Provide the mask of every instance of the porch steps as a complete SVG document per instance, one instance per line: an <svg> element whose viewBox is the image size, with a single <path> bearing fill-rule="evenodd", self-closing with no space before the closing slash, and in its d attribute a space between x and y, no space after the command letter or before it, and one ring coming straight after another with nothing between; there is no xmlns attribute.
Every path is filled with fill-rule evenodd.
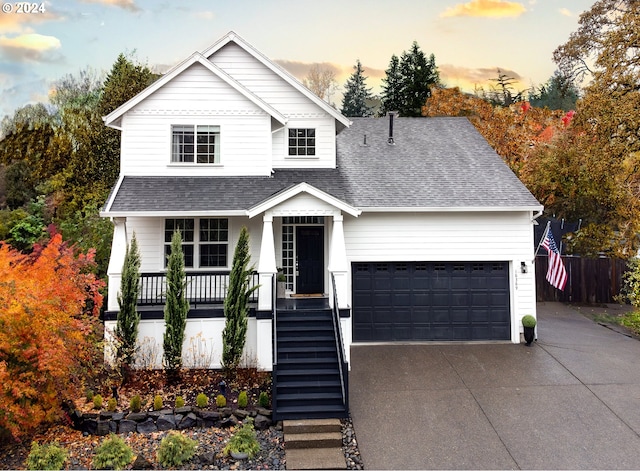
<svg viewBox="0 0 640 471"><path fill-rule="evenodd" d="M274 408L274 416L275 420L326 418L345 418L348 414L343 399L340 378L340 371L331 311L327 309L314 309L304 310L278 310L276 324L277 342L276 350L277 365L274 369Z"/></svg>
<svg viewBox="0 0 640 471"><path fill-rule="evenodd" d="M341 425L339 419L320 419L318 420L284 420L283 425L285 447L286 469L291 470L322 469L346 469L346 461L342 448L342 440Z"/></svg>

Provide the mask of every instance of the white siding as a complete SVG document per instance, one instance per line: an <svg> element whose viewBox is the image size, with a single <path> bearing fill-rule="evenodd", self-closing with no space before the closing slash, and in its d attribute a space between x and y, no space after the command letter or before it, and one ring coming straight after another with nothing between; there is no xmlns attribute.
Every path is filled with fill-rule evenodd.
<svg viewBox="0 0 640 471"><path fill-rule="evenodd" d="M304 95L267 67L247 53L240 47L235 44L229 43L209 58L211 62L223 69L256 95L272 106L288 118L287 129L276 131L273 135L273 168L333 168L335 164L335 137L336 133L335 120ZM312 158L292 158L287 155L287 144L288 128L316 128L316 156Z"/></svg>
<svg viewBox="0 0 640 471"><path fill-rule="evenodd" d="M358 218L345 217L344 226L346 249L349 262L368 261L505 261L510 263L511 308L512 316L512 341L518 342L522 316L526 314L536 315L535 284L535 275L533 263L533 229L530 212L510 213L364 213ZM521 262L525 262L529 272L524 274L520 271Z"/></svg>
<svg viewBox="0 0 640 471"><path fill-rule="evenodd" d="M121 172L127 175L268 175L271 169L271 117L265 112L200 64L194 64L123 116ZM171 128L172 124L211 125L220 126L221 140L221 151L220 164L211 165L183 164L171 164Z"/></svg>

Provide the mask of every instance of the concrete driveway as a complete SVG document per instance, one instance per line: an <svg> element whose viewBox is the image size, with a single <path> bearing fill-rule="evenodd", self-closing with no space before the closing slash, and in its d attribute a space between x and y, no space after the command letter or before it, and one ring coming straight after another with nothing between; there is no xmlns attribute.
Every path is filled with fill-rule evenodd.
<svg viewBox="0 0 640 471"><path fill-rule="evenodd" d="M350 396L351 414L365 469L640 469L640 341L601 326L580 314L577 309L558 303L538 304L538 342L532 347L509 344L478 344L353 346L351 350ZM611 306L608 312L615 312L617 306Z"/></svg>

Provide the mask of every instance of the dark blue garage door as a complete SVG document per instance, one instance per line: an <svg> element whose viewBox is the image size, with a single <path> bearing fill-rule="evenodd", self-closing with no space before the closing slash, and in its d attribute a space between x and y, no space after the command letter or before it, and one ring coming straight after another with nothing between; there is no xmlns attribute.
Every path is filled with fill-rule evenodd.
<svg viewBox="0 0 640 471"><path fill-rule="evenodd" d="M511 340L509 301L509 277L508 262L453 262L445 263L423 262L368 262L352 264L353 298L353 342L366 342L473 340Z"/></svg>

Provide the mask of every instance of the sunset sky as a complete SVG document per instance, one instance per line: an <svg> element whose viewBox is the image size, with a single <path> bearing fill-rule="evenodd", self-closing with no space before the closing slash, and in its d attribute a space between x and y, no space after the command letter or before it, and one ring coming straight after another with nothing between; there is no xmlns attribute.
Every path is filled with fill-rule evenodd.
<svg viewBox="0 0 640 471"><path fill-rule="evenodd" d="M202 51L232 29L266 55L301 79L315 62L334 71L341 89L358 58L362 62L369 85L376 94L393 53L399 55L416 40L425 53L434 55L444 83L471 91L477 86L490 86L488 80L497 77L497 69L519 81L517 90L544 83L555 71L551 53L578 28L578 14L590 8L594 0L533 0L513 1L491 0L324 0L318 1L262 0L56 0L37 2L37 12L18 12L20 2L0 2L0 118L29 103L45 102L57 79L90 67L100 73L108 71L120 52L130 53L156 71L163 72L195 51ZM340 99L337 93L334 99L340 107Z"/></svg>

